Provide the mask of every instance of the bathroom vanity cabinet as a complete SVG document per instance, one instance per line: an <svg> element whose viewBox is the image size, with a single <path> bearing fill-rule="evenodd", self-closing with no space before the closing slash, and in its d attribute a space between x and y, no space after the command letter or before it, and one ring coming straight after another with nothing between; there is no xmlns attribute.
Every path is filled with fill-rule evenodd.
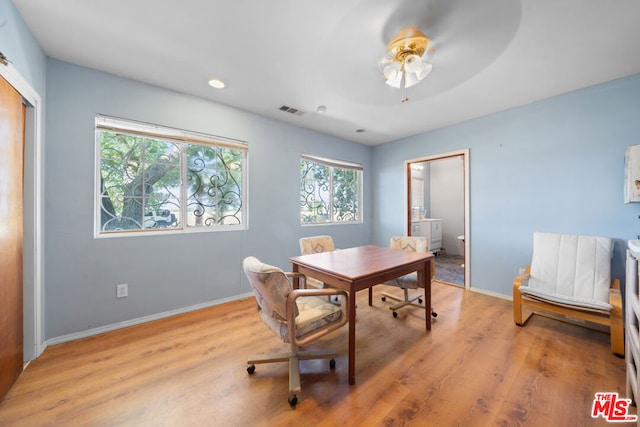
<svg viewBox="0 0 640 427"><path fill-rule="evenodd" d="M411 235L416 236L423 236L428 238L428 251L432 252L436 252L440 250L442 246L442 219L426 218L425 219L415 220L411 220Z"/></svg>

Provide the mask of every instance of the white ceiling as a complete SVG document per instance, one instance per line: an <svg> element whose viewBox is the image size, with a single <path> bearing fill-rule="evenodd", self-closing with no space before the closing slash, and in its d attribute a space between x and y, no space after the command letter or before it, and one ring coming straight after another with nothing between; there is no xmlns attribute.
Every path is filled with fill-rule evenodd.
<svg viewBox="0 0 640 427"><path fill-rule="evenodd" d="M289 0L180 0L12 0L47 56L200 97L299 126L372 146L438 128L640 72L640 0L351 0L329 1ZM406 91L411 101L400 103L400 91L384 84L377 61L384 56L386 44L402 27L416 25L434 42L433 71L424 81ZM206 80L216 76L226 81L227 87L221 91L210 88ZM278 110L282 104L304 112L297 116ZM326 114L317 114L316 107L326 105Z"/></svg>

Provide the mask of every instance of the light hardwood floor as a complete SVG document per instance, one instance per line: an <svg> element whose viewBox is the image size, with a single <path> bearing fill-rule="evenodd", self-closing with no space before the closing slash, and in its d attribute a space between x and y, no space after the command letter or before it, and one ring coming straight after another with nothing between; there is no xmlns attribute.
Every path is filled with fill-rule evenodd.
<svg viewBox="0 0 640 427"><path fill-rule="evenodd" d="M258 365L253 377L246 373L246 358L251 354L286 349L259 320L251 298L47 348L43 355L28 366L0 406L0 426L275 426L298 425L341 426L345 425L486 426L591 426L608 425L603 418L590 418L594 393L605 391L625 393L624 360L610 354L609 335L535 315L524 328L513 323L511 302L434 282L432 303L438 316L430 333L424 332L424 311L403 308L395 320L384 302L380 301L381 286L375 288L374 308L367 305L367 291L358 294L357 330L356 385L347 385L347 328L340 329L315 346L338 349L337 370L329 371L327 361L307 361L302 364L302 389L296 409L291 409L287 402L288 377L286 364Z"/></svg>

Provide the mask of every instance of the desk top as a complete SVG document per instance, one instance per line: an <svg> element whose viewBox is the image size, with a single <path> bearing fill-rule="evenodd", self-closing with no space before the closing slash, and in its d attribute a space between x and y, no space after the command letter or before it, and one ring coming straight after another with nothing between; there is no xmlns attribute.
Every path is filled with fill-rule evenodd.
<svg viewBox="0 0 640 427"><path fill-rule="evenodd" d="M422 253L376 246L361 246L352 248L292 257L289 259L292 263L328 273L335 276L341 276L350 280L355 280L365 277L378 274L404 266L422 262L433 257L433 253Z"/></svg>

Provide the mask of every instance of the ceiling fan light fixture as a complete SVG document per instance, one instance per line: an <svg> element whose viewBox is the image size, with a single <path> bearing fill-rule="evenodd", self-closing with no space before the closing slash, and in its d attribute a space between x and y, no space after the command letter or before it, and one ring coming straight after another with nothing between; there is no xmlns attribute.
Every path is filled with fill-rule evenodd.
<svg viewBox="0 0 640 427"><path fill-rule="evenodd" d="M405 72L405 80L404 87L407 88L411 87L418 83L420 81L415 73L413 73Z"/></svg>
<svg viewBox="0 0 640 427"><path fill-rule="evenodd" d="M416 74L416 76L418 80L422 80L428 76L432 70L433 66L429 63L422 63L422 64L419 70Z"/></svg>
<svg viewBox="0 0 640 427"><path fill-rule="evenodd" d="M416 73L420 71L423 63L421 58L415 54L410 54L405 57L404 62L404 68L407 72L412 73Z"/></svg>
<svg viewBox="0 0 640 427"><path fill-rule="evenodd" d="M434 49L431 41L416 26L403 28L387 45L386 55L379 62L379 66L382 70L385 83L391 86L402 90L402 102L406 102L408 99L405 94L405 89L414 85L421 81L428 76L432 69L432 64L425 61L426 56Z"/></svg>
<svg viewBox="0 0 640 427"><path fill-rule="evenodd" d="M398 77L398 76L401 71L401 64L394 62L384 66L383 71L386 80L393 80Z"/></svg>

